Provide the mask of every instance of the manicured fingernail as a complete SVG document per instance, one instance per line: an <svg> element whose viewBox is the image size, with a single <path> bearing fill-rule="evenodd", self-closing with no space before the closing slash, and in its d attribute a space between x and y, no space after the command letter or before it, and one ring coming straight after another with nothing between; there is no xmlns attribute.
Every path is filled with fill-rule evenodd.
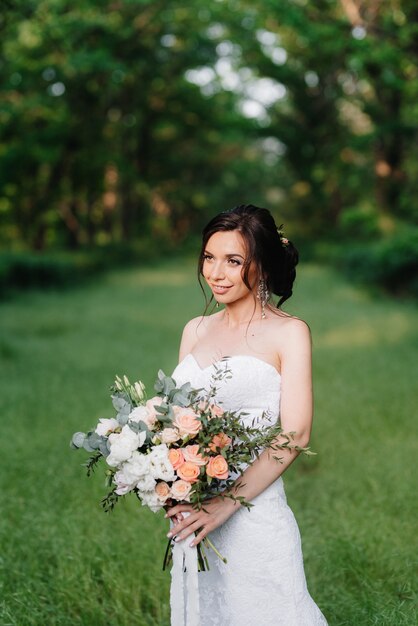
<svg viewBox="0 0 418 626"><path fill-rule="evenodd" d="M168 538L171 538L172 536L172 532L168 532L167 535Z"/></svg>
<svg viewBox="0 0 418 626"><path fill-rule="evenodd" d="M181 538L182 537L178 536L176 537L175 537L174 541L177 542L181 540Z"/></svg>
<svg viewBox="0 0 418 626"><path fill-rule="evenodd" d="M195 546L194 541L193 541L189 544L189 548L190 546L191 548Z"/></svg>

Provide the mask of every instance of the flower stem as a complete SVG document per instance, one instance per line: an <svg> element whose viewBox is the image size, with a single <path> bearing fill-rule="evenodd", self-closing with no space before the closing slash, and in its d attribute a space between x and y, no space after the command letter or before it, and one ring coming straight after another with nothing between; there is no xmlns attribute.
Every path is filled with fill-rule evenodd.
<svg viewBox="0 0 418 626"><path fill-rule="evenodd" d="M204 543L212 549L215 553L225 564L227 563L227 559L220 554L220 553L208 537L205 537L203 540Z"/></svg>

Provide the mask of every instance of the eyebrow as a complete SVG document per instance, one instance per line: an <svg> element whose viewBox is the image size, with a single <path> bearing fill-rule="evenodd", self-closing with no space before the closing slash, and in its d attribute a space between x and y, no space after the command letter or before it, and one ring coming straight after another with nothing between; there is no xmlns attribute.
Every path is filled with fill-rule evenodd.
<svg viewBox="0 0 418 626"><path fill-rule="evenodd" d="M230 254L226 254L225 256L226 258L239 257L244 260L245 260L245 257L244 257L238 253L234 253ZM215 256L210 251L205 249L204 252L204 254L208 254L212 256Z"/></svg>

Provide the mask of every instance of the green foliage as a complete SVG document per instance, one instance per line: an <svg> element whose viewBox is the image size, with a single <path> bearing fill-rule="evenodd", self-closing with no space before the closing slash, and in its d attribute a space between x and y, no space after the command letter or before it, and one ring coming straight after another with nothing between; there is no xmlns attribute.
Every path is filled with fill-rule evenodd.
<svg viewBox="0 0 418 626"><path fill-rule="evenodd" d="M213 4L197 0L191 5L175 0L167 4L143 0L118 3L57 0L53 2L6 2L0 17L0 88L2 99L0 114L0 246L7 249L71 249L144 240L148 235L180 247L189 232L196 234L214 212L246 201L269 207L288 232L305 240L354 236L367 242L386 237L398 223L416 224L418 215L417 140L418 89L417 12L414 0L373 3L227 0ZM17 281L64 283L78 273L49 267L25 269ZM0 268L0 287L4 284L6 271Z"/></svg>
<svg viewBox="0 0 418 626"><path fill-rule="evenodd" d="M380 286L393 295L405 295L410 294L418 298L418 228L410 227L398 232L392 236L376 242L361 246L354 245L350 248L343 248L343 252L339 251L338 256L340 264L349 276L361 282Z"/></svg>

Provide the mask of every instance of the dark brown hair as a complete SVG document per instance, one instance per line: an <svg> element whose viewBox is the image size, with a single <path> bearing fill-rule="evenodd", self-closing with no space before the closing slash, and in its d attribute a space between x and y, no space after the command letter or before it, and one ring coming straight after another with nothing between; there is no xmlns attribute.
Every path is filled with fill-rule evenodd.
<svg viewBox="0 0 418 626"><path fill-rule="evenodd" d="M254 262L257 268L257 281L263 278L270 293L280 296L276 307L279 307L292 295L292 289L296 274L296 266L298 262L298 253L291 241L283 240L272 216L267 209L249 205L239 205L230 210L222 212L213 218L204 229L202 235L202 245L198 263L198 275L200 286L206 245L212 235L220 231L232 231L237 230L243 237L246 248L246 259L243 268L243 281L250 291L254 286L249 284L249 275L250 265Z"/></svg>

